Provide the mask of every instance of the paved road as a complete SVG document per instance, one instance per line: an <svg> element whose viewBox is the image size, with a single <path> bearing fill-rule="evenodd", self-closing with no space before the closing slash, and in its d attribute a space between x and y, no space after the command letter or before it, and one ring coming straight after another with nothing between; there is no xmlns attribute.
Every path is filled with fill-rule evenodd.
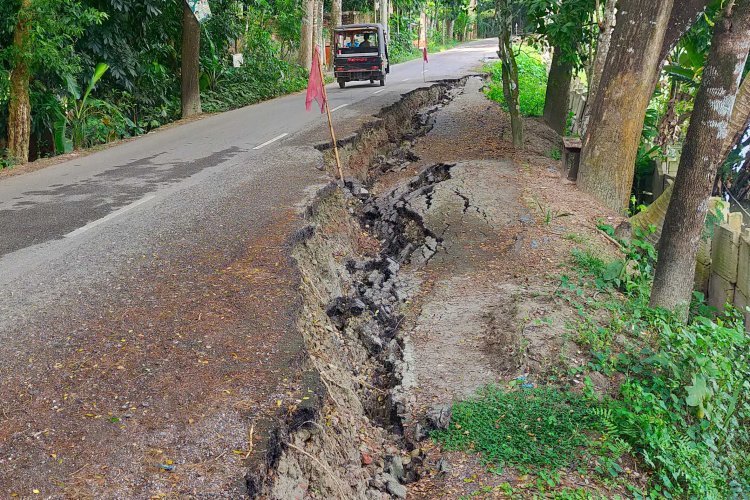
<svg viewBox="0 0 750 500"><path fill-rule="evenodd" d="M224 491L229 497L241 493L248 428L294 388L293 369L300 356L301 340L294 330L296 275L288 253L289 236L300 227L299 210L327 178L319 169L322 156L310 146L315 137L322 137L324 122L320 114L304 111L304 94L296 94L157 132L91 155L0 181L0 386L0 495L30 495L35 488L48 495L115 497L145 497L160 491L206 494ZM327 87L334 119L341 134L352 133L362 120L423 83L421 60L393 66L386 87L352 84L343 89ZM479 66L480 59L494 55L493 40L473 42L430 58L428 80L462 76ZM178 465L173 474L158 471L171 461Z"/></svg>

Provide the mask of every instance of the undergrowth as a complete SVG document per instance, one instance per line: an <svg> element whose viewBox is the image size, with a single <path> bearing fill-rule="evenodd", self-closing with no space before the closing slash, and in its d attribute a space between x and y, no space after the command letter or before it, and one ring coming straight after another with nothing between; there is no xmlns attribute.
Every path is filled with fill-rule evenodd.
<svg viewBox="0 0 750 500"><path fill-rule="evenodd" d="M741 314L730 306L724 311L711 311L705 304L701 294L695 293L690 321L686 325L670 312L649 307L652 272L656 257L654 249L639 232L631 242L621 242L624 258L608 262L586 251L574 252L575 277L562 277L563 296L577 308L581 317L579 341L591 346L593 359L590 368L608 375L619 373L625 377L618 392L609 402L613 424L619 437L630 444L639 458L652 469L651 494L655 496L714 498L750 497L750 430L750 339L745 332ZM607 310L611 319L607 325L601 325L592 317L597 310ZM618 336L626 342L624 346L614 341ZM609 233L613 234L611 227L601 227Z"/></svg>
<svg viewBox="0 0 750 500"><path fill-rule="evenodd" d="M683 323L669 311L648 307L656 251L640 232L630 241L620 241L622 258L608 261L586 249L573 252L572 272L561 277L558 295L577 310L579 319L571 329L579 344L591 348L589 365L575 370L589 373L598 371L620 384L609 394L597 394L588 376L583 394L561 387L543 387L529 390L486 388L473 399L455 404L450 428L433 436L447 448L479 452L488 463L529 469L540 477L579 466L579 470L590 456L594 473L603 480L629 484L620 458L630 453L648 472L648 489L645 493L630 485L631 493L637 497L666 498L750 498L750 337L745 332L742 315L730 306L724 311L709 310L700 294L696 294L688 323ZM602 230L614 235L612 227L602 226Z"/></svg>
<svg viewBox="0 0 750 500"><path fill-rule="evenodd" d="M524 45L516 49L516 60L518 67L519 105L521 114L525 116L541 116L543 113L547 82L547 71L539 53L531 47ZM486 66L486 71L491 75L491 81L486 91L488 98L499 103L507 110L502 85L502 64L498 62Z"/></svg>

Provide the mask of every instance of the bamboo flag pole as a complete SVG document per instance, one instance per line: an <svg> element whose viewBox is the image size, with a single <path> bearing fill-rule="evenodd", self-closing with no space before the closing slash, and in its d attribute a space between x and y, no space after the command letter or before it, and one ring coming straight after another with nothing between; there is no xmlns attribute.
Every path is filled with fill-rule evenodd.
<svg viewBox="0 0 750 500"><path fill-rule="evenodd" d="M335 134L332 122L331 114L325 86L325 80L322 66L322 62L319 57L318 65L320 73L322 89L323 89L323 96L328 119L329 128L333 146L337 168L340 180L343 184L344 180Z"/></svg>

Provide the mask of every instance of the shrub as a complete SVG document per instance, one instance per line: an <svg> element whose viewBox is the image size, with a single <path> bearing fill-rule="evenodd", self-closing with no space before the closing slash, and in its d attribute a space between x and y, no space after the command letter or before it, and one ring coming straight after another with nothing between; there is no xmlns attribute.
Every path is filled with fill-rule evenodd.
<svg viewBox="0 0 750 500"><path fill-rule="evenodd" d="M516 59L519 73L519 105L521 114L528 116L539 116L543 115L547 81L547 71L539 53L527 46L523 46L517 53ZM499 103L507 110L502 87L502 64L498 62L487 66L487 70L491 76L491 82L486 92L490 99Z"/></svg>
<svg viewBox="0 0 750 500"><path fill-rule="evenodd" d="M592 339L594 368L601 371L617 370L626 376L618 396L611 404L611 418L619 437L627 442L653 471L652 490L665 495L704 498L747 498L750 494L750 338L746 333L741 314L730 306L722 314L711 316L697 293L691 320L686 325L669 311L652 309L648 305L652 267L655 255L654 248L639 235L629 243L622 243L627 259L606 263L589 258L580 252L576 255L577 267L584 278L582 286L609 293L610 298L598 306L612 311L612 322L597 332L600 340ZM639 340L640 348L615 356L607 346L607 339L629 334ZM568 278L564 279L564 288L573 289ZM612 227L604 227L610 234Z"/></svg>

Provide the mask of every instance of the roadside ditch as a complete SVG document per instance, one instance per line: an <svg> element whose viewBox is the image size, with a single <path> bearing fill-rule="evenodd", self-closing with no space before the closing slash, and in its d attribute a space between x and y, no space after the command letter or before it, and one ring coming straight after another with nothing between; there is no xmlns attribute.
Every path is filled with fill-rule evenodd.
<svg viewBox="0 0 750 500"><path fill-rule="evenodd" d="M371 195L371 185L385 172L397 172L418 159L410 149L416 139L431 131L435 112L462 93L468 78L446 81L405 94L400 101L382 110L377 120L363 126L357 134L340 141L340 154L349 175L344 190L332 183L319 192L305 215L308 225L295 236L293 253L299 270L302 305L297 324L304 338L307 355L300 385L304 388L295 403L281 409L279 425L273 429L261 467L246 475L249 496L259 498L405 498L407 484L416 481L423 454L414 438L405 437L403 426L407 405L404 394L414 385L413 356L409 340L404 334L402 308L418 293L419 283L398 273L402 265L428 261L439 251L443 236L434 233L408 201L415 192L429 200L435 185L450 178L452 164L434 164L380 198ZM326 146L319 146L330 173L334 171L330 152Z"/></svg>

